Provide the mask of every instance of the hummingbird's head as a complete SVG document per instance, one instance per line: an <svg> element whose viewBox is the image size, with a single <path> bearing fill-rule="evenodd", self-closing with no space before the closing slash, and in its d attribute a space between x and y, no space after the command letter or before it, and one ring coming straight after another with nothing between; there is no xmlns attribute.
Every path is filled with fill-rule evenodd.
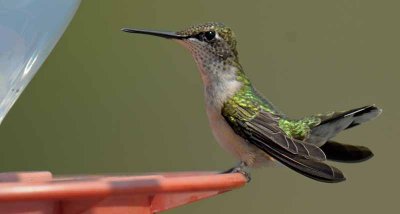
<svg viewBox="0 0 400 214"><path fill-rule="evenodd" d="M122 31L130 33L146 34L165 38L175 40L190 50L198 65L211 64L214 62L224 62L228 59L238 63L238 54L236 48L236 41L235 36L232 30L221 23L210 22L208 23L192 26L184 30L175 32L157 31L123 28Z"/></svg>
<svg viewBox="0 0 400 214"><path fill-rule="evenodd" d="M177 32L177 34L186 37L186 39L178 40L178 42L182 44L189 49L192 53L196 60L225 60L229 58L237 60L236 39L234 34L232 30L228 27L221 23L210 22L208 23L192 26L184 30Z"/></svg>
<svg viewBox="0 0 400 214"><path fill-rule="evenodd" d="M221 23L216 23L213 22L192 26L184 30L176 32L157 31L123 28L122 31L130 33L146 34L174 40L181 44L185 47L190 50L198 66L204 85L208 88L220 89L221 93L211 92L209 94L223 94L228 95L242 84L237 81L238 74L243 71L242 70L238 60L238 53L236 49L236 41L235 36L232 30ZM219 98L215 100L224 100Z"/></svg>

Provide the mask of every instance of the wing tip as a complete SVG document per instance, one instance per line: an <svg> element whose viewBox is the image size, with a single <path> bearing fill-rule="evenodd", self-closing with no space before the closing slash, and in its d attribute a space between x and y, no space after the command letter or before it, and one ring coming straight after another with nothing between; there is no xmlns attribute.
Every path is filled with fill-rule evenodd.
<svg viewBox="0 0 400 214"><path fill-rule="evenodd" d="M344 175L339 169L332 167L334 172L334 174L331 180L330 179L330 183L337 183L342 182L346 180L346 177Z"/></svg>
<svg viewBox="0 0 400 214"><path fill-rule="evenodd" d="M302 174L310 178L320 182L329 183L337 183L342 182L346 180L346 178L343 173L343 172L336 168L329 165L326 166L329 166L331 168L332 172L330 175L326 174L321 175L309 174Z"/></svg>

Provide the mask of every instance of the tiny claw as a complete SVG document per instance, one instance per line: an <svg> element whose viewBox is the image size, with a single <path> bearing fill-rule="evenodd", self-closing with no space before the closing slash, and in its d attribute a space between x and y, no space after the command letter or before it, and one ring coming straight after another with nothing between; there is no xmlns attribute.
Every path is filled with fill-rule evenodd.
<svg viewBox="0 0 400 214"><path fill-rule="evenodd" d="M239 173L246 177L247 182L248 184L251 180L251 176L250 173L245 170L245 165L242 163L241 162L238 166L234 167L222 172L221 174L234 173Z"/></svg>
<svg viewBox="0 0 400 214"><path fill-rule="evenodd" d="M243 175L244 177L245 175L246 181L248 184L251 180L251 176L250 173L246 171L241 168L239 168L234 170L230 173L239 173Z"/></svg>

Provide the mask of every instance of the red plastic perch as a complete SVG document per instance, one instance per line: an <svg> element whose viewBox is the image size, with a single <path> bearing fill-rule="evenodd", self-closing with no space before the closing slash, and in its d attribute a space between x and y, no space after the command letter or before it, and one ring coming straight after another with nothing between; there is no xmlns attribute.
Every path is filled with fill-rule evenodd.
<svg viewBox="0 0 400 214"><path fill-rule="evenodd" d="M155 213L217 195L242 186L246 183L246 178L240 174L218 174L210 172L204 173L195 172L181 173L169 173L135 176L86 176L53 178L51 172L17 172L13 173L0 173L0 213L6 213L10 214L17 213L54 214L77 214L88 213L92 214L135 213L146 214Z"/></svg>

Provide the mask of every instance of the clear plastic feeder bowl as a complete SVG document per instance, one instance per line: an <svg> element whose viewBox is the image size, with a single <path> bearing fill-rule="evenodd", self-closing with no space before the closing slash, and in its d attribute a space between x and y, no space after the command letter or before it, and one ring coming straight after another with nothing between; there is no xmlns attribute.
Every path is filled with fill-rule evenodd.
<svg viewBox="0 0 400 214"><path fill-rule="evenodd" d="M0 124L7 113L48 56L65 30L80 4L80 0L0 0Z"/></svg>

